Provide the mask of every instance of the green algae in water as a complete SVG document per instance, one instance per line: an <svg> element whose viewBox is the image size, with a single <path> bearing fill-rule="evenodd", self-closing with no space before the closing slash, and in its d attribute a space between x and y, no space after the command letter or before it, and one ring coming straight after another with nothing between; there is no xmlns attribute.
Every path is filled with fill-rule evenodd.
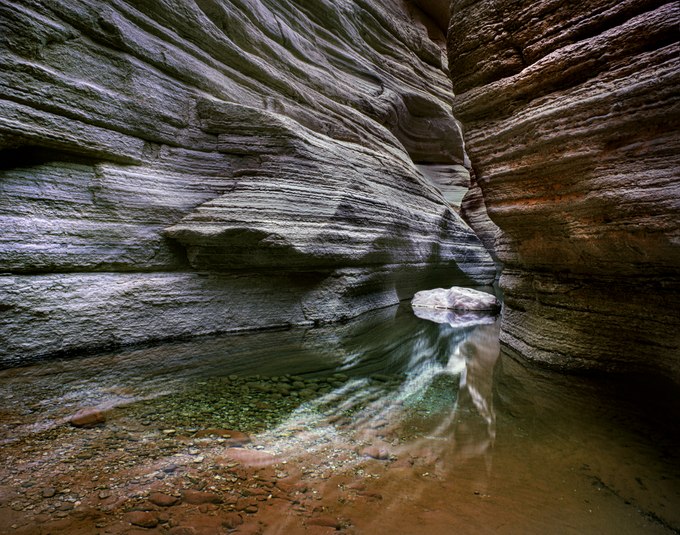
<svg viewBox="0 0 680 535"><path fill-rule="evenodd" d="M190 434L201 429L217 428L238 430L247 433L256 433L275 428L282 424L305 404L310 405L304 410L317 412L320 418L332 415L346 422L363 413L373 402L383 399L391 392L397 391L404 377L382 375L377 378L359 380L358 387L347 389L348 383L353 379L339 372L325 377L278 376L274 377L248 376L233 376L209 379L196 382L179 391L148 400L130 407L130 415L138 418L146 425L154 425L160 429L172 428Z"/></svg>
<svg viewBox="0 0 680 535"><path fill-rule="evenodd" d="M460 378L459 376L446 373L442 373L434 376L432 380L426 389L422 391L417 390L410 396L406 398L405 404L411 411L429 414L438 414L442 412L450 412L453 408L457 400Z"/></svg>
<svg viewBox="0 0 680 535"><path fill-rule="evenodd" d="M447 373L442 373L434 376L425 389L416 389L405 398L404 403L403 438L412 438L426 433L441 420L444 415L453 413L457 402L460 385L460 376Z"/></svg>
<svg viewBox="0 0 680 535"><path fill-rule="evenodd" d="M145 402L140 418L151 424L158 424L161 428L170 426L187 431L204 428L215 428L236 429L243 432L252 433L275 427L280 424L303 403L330 392L332 388L332 383L338 384L339 378L332 376L326 380L308 379L293 376L265 377L254 375L210 379L194 383L182 390Z"/></svg>

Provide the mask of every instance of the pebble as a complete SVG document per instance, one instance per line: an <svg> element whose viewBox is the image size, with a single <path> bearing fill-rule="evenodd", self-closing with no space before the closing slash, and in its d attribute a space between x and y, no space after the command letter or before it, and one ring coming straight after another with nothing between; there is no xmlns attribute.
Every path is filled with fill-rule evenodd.
<svg viewBox="0 0 680 535"><path fill-rule="evenodd" d="M374 446L370 446L365 448L361 451L361 455L375 459L380 460L388 460L390 457L389 451L386 448Z"/></svg>
<svg viewBox="0 0 680 535"><path fill-rule="evenodd" d="M315 526L332 527L330 528L340 529L340 522L335 518L328 516L321 516L312 518L307 521L307 525Z"/></svg>
<svg viewBox="0 0 680 535"><path fill-rule="evenodd" d="M130 524L146 528L152 528L157 526L159 522L157 515L153 513L149 512L138 511L135 511L128 513L127 518Z"/></svg>
<svg viewBox="0 0 680 535"><path fill-rule="evenodd" d="M70 418L69 423L73 426L79 428L88 428L103 424L106 420L105 414L101 411L95 408L85 408L80 410Z"/></svg>
<svg viewBox="0 0 680 535"><path fill-rule="evenodd" d="M228 429L223 429L211 428L196 432L195 436L199 438L211 436L216 436L224 438L231 445L242 445L251 442L250 436L245 433L239 431Z"/></svg>
<svg viewBox="0 0 680 535"><path fill-rule="evenodd" d="M222 516L222 524L224 528L229 529L233 529L237 527L243 523L243 517L237 513L228 513L223 515Z"/></svg>
<svg viewBox="0 0 680 535"><path fill-rule="evenodd" d="M42 490L42 497L45 498L50 498L56 495L56 489L51 487L47 487Z"/></svg>
<svg viewBox="0 0 680 535"><path fill-rule="evenodd" d="M174 505L179 502L179 498L177 497L158 492L152 492L149 497L149 501L154 504L163 507L169 507Z"/></svg>

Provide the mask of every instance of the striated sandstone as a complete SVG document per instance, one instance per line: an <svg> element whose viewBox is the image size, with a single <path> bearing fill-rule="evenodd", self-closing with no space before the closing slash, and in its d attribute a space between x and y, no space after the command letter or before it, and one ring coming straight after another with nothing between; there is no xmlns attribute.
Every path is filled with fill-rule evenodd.
<svg viewBox="0 0 680 535"><path fill-rule="evenodd" d="M677 312L680 293L680 192L678 178L680 159L679 39L680 9L676 3L634 0L624 2L584 0L569 3L514 1L454 2L448 43L451 75L457 95L453 110L466 127L466 146L491 220L502 230L495 237L495 251L505 268L500 282L506 296L501 338L505 346L532 360L567 369L643 370L667 373L680 381L680 316Z"/></svg>
<svg viewBox="0 0 680 535"><path fill-rule="evenodd" d="M120 0L53 2L14 0L1 5L0 68L0 308L2 312L0 359L9 365L44 356L154 340L243 329L332 321L407 298L425 286L491 282L494 265L471 229L453 211L435 184L465 184L465 153L460 126L450 111L451 92L438 2L422 2L425 12L410 2L251 0L247 2L212 0L131 3Z"/></svg>

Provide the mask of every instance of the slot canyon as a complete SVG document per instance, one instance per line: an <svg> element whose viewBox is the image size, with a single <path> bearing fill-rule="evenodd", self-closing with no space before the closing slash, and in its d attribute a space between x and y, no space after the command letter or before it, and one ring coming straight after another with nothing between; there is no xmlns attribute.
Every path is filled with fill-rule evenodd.
<svg viewBox="0 0 680 535"><path fill-rule="evenodd" d="M680 534L680 4L651 0L140 0L0 0L0 535L453 534ZM473 288L496 297L501 312L412 302L416 292L453 287Z"/></svg>

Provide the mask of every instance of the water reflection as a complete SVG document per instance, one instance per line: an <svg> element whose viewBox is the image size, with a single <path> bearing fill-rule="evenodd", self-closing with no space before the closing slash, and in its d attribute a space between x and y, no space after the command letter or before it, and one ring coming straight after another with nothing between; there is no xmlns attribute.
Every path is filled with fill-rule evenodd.
<svg viewBox="0 0 680 535"><path fill-rule="evenodd" d="M485 350L475 347L494 338L495 326L486 327L490 334L483 335L485 327L453 328L419 320L405 307L393 307L364 315L360 319L340 325L212 338L102 354L88 358L50 362L1 372L3 407L12 407L18 399L22 407L17 411L23 423L32 419L59 423L59 418L81 405L92 405L106 409L148 398L166 395L201 381L235 374L245 376L251 375L274 376L287 374L316 377L340 371L357 379L356 388L372 374L406 376L407 380L402 387L404 397L420 389L438 373L460 374L466 370L476 353L487 355L497 351L497 341ZM6 416L1 424L8 425Z"/></svg>
<svg viewBox="0 0 680 535"><path fill-rule="evenodd" d="M64 507L74 503L74 518L98 518L113 535L128 531L117 508L149 507L145 500L152 488L175 495L186 489L209 489L223 501L208 513L213 516L235 512L266 527L265 534L305 534L305 523L320 511L333 514L358 534L429 533L668 533L680 527L680 480L675 423L680 416L675 393L650 409L648 401L659 397L658 380L648 392L638 376L628 383L598 381L536 372L499 353L498 323L495 317L457 316L444 312L416 318L408 305L376 311L342 325L207 338L47 363L0 372L0 533L4 515L14 514L15 534L97 532L92 525L34 530L39 515L72 515ZM66 422L79 408L91 406L107 411L106 425L92 429L75 429ZM194 527L196 506L185 504L171 507L174 524ZM69 489L69 493L44 497L44 488ZM267 488L261 502L252 492L258 485ZM239 441L234 431L250 434L252 441ZM102 478L107 485L100 499Z"/></svg>
<svg viewBox="0 0 680 535"><path fill-rule="evenodd" d="M484 315L474 327L469 316L467 328L453 327L448 323L419 322L408 315L408 309L401 308L389 322L379 322L367 330L349 324L338 338L338 329L333 329L336 353L340 347L346 357L339 368L351 375L351 380L341 387L301 405L286 421L260 438L281 455L294 455L294 451L311 451L315 446L325 446L327 437L334 436L337 441L338 430L334 423L339 422L343 441L350 443L380 444L385 456L404 457L412 450L422 450L425 444L431 445L429 455L437 457L437 451L454 448L465 458L483 456L489 464L495 432L492 385L493 370L499 351L497 321L490 324ZM304 438L307 444L291 438L288 430L305 428ZM315 346L319 343L324 331L315 331ZM275 437L288 436L286 441L275 441ZM401 329L395 337L395 328Z"/></svg>
<svg viewBox="0 0 680 535"><path fill-rule="evenodd" d="M423 440L436 441L443 448L453 443L463 456L488 455L494 440L494 420L491 385L493 365L498 354L498 326L494 319L465 317L464 327L444 315L436 322L416 318L407 305L375 311L347 324L283 331L218 337L108 353L86 358L50 362L0 372L2 413L0 417L0 441L8 444L63 425L81 407L93 407L111 414L109 421L132 429L137 419L149 429L174 427L189 434L203 427L237 427L249 433L260 432L267 447L283 455L293 455L293 451L308 451L340 433L345 441L369 440L368 436L393 441L402 454L407 446L420 447ZM258 403L276 416L257 422L257 413L250 420L230 419L232 412L243 413L249 409L232 405L241 402L249 406ZM302 381L305 387L291 390L291 376ZM340 382L327 380L333 374L339 374ZM223 402L228 395L231 406Z"/></svg>
<svg viewBox="0 0 680 535"><path fill-rule="evenodd" d="M441 324L447 324L454 328L459 328L472 327L483 324L494 324L498 316L489 312L483 311L461 311L442 309L419 307L413 307L413 313L419 318Z"/></svg>

